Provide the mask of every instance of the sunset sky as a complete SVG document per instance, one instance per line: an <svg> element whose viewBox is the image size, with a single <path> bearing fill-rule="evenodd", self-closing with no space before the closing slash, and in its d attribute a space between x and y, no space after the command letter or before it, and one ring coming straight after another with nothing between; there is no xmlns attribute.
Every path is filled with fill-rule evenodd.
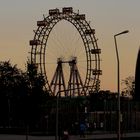
<svg viewBox="0 0 140 140"><path fill-rule="evenodd" d="M67 7L73 7L75 11L78 11L83 14L86 14L86 20L90 22L91 27L95 29L96 33L95 35L98 39L98 47L102 49L101 58L101 67L103 74L101 77L101 89L106 90L116 91L117 87L117 71L115 48L113 35L128 29L129 33L117 37L117 40L120 57L120 66L121 80L129 76L135 76L135 68L138 50L140 45L140 0L10 0L0 0L0 61L10 60L13 64L17 64L19 68L24 70L27 59L31 47L29 45L29 40L33 39L34 34L33 30L37 29L36 22L43 19L43 14L48 15L48 9Z"/></svg>

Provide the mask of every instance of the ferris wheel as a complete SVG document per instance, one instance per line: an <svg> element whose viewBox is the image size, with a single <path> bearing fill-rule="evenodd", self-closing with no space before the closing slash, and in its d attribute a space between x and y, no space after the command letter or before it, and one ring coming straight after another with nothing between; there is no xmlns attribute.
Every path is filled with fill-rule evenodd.
<svg viewBox="0 0 140 140"><path fill-rule="evenodd" d="M35 34L33 40L30 40L31 50L31 62L37 65L39 73L40 73L44 76L46 84L45 87L50 93L50 94L55 96L58 92L63 91L64 96L80 96L87 95L91 91L99 90L99 84L100 82L99 77L102 73L100 66L100 57L101 49L99 49L97 44L97 40L95 36L95 29L91 28L89 23L86 20L85 14L80 14L78 10L78 12L74 12L72 7L65 7L61 9L50 9L47 16L43 15L43 20L37 21L37 28L34 32Z"/></svg>

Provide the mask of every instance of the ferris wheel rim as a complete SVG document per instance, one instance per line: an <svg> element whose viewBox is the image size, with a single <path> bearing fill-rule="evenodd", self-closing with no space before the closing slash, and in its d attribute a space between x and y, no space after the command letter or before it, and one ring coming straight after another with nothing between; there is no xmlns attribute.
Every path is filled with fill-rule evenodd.
<svg viewBox="0 0 140 140"><path fill-rule="evenodd" d="M92 74L93 74L92 64L94 61L95 67L94 65L95 70L99 70L100 72L100 58L99 53L95 54L95 60L92 60L91 55L93 55L91 51L92 49L94 50L98 49L97 40L94 35L94 34L85 35L85 31L88 30L92 30L89 24L86 20L87 19L77 20L75 18L78 14L73 12L70 14L65 14L61 13L54 15L50 15L46 17L45 16L43 21L49 23L45 25L47 26L39 26L37 30L35 32L34 40L40 40L40 37L43 36L42 39L40 49L40 53L39 51L40 57L40 63L38 63L41 72L45 77L48 88L50 88L49 82L47 76L45 64L45 60L46 50L48 39L51 32L55 25L62 20L65 20L71 23L77 30L82 38L86 53L87 67L86 75L84 83L84 86L87 87L89 86L90 79ZM35 64L36 62L36 56L38 52L37 51L37 45L32 45L31 52L31 62L32 60ZM92 91L96 83L96 80L99 80L99 74L98 73L94 75L93 83L90 88ZM91 43L93 48L91 49L90 50L89 43ZM88 35L88 39L87 37ZM88 91L88 88L87 89Z"/></svg>

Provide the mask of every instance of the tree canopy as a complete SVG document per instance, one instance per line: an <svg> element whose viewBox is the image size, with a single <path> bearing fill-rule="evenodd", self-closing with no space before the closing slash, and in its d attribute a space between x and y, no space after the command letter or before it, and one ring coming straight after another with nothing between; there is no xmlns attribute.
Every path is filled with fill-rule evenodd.
<svg viewBox="0 0 140 140"><path fill-rule="evenodd" d="M37 73L37 68L32 64L28 64L27 71L23 72L22 70L17 68L17 65L12 65L9 60L4 62L0 62L0 111L2 112L0 116L0 126L7 127L7 126L24 125L28 124L29 125L34 126L39 120L43 111L43 106L47 101L48 96L49 96L48 92L43 89L44 83L45 85L44 79L42 75Z"/></svg>

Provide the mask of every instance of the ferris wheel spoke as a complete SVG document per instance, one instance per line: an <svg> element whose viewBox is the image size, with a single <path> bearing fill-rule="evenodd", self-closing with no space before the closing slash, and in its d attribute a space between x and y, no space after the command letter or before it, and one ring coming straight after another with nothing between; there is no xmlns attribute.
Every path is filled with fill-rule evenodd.
<svg viewBox="0 0 140 140"><path fill-rule="evenodd" d="M63 39L62 41L62 36L60 39L60 35L56 35L55 39L57 40L58 44L56 52L58 53L60 50L61 54L65 54L65 56L68 52L67 48L66 50L66 45L65 44ZM56 33L59 31L55 32ZM62 33L63 33L63 32L62 31ZM63 36L64 36L64 35L63 34Z"/></svg>
<svg viewBox="0 0 140 140"><path fill-rule="evenodd" d="M80 38L79 36L77 40L76 39L74 43L77 44L74 50L74 56L76 56L76 53L79 53L79 49L81 45ZM79 44L79 42L80 42L80 43Z"/></svg>
<svg viewBox="0 0 140 140"><path fill-rule="evenodd" d="M56 33L54 29L54 34L53 33L51 38L52 42L50 42L54 44L52 45L56 47L54 48L56 49L52 50L58 53L58 51L63 51L63 45L59 40L58 36L56 34L55 36Z"/></svg>

